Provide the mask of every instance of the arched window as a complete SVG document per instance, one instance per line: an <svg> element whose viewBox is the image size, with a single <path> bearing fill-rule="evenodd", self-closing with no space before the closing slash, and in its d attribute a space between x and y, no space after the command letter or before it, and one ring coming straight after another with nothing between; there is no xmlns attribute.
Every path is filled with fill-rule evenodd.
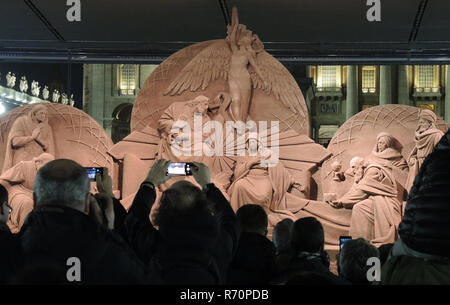
<svg viewBox="0 0 450 305"><path fill-rule="evenodd" d="M138 73L137 72L137 65L129 64L121 64L119 65L118 74L118 80L119 94L122 95L128 95L132 96L136 95L136 91L137 77Z"/></svg>

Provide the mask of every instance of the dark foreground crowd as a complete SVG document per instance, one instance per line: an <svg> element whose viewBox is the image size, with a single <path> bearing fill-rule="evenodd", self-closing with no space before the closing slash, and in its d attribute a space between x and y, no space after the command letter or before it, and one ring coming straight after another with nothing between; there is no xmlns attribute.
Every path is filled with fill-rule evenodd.
<svg viewBox="0 0 450 305"><path fill-rule="evenodd" d="M176 182L157 199L156 187L170 179L165 173L170 161L160 160L156 162L141 185L128 212L112 194L112 183L107 171L97 178L97 195L90 194L90 183L84 169L74 161L62 159L52 161L41 168L36 176L33 195L35 206L18 234L11 234L5 224L8 213L8 193L0 186L1 205L0 256L0 283L5 284L183 284L245 284L260 285L309 284L344 285L353 284L450 284L450 136L448 132L424 163L410 193L396 243L376 248L362 238L346 242L337 257L338 276L330 271L330 257L324 250L324 232L321 223L313 217L303 218L293 222L287 218L276 225L273 232L273 242L267 238L268 218L262 206L251 204L244 205L235 213L220 191L211 183L209 168L197 162L191 172L201 189L186 181ZM378 258L381 263L381 276L377 275L376 264L368 264L368 259ZM158 205L151 211L156 200Z"/></svg>

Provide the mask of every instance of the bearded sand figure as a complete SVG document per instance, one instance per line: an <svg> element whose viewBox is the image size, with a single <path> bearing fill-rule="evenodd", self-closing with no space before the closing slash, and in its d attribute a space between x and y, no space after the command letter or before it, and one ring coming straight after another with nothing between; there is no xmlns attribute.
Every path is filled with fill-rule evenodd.
<svg viewBox="0 0 450 305"><path fill-rule="evenodd" d="M5 158L2 172L6 172L5 171L21 161L28 161L38 156L43 153L48 153L55 156L55 148L53 134L51 126L48 123L48 116L46 107L43 105L35 105L28 114L20 117L16 119L12 126L8 136Z"/></svg>
<svg viewBox="0 0 450 305"><path fill-rule="evenodd" d="M394 243L397 238L397 232L398 226L401 221L401 203L397 197L397 187L395 179L389 169L381 165L375 163L367 165L364 159L360 157L354 157L350 162L350 167L349 171L354 177L354 183L348 192L338 199L334 201L329 202L331 206L338 209L341 208L352 209L352 214L350 224L349 234L354 238L362 237L377 246L388 243Z"/></svg>
<svg viewBox="0 0 450 305"><path fill-rule="evenodd" d="M377 135L377 141L368 160L369 163L375 163L384 166L390 167L394 167L402 171L408 170L408 166L405 160L399 151L394 147L395 140L392 135L386 132L382 132Z"/></svg>
<svg viewBox="0 0 450 305"><path fill-rule="evenodd" d="M443 136L443 132L436 127L437 116L431 110L425 109L427 110L421 110L419 114L419 119L414 138L415 145L408 158L410 168L406 187L409 192L422 164L426 157L433 152L434 148Z"/></svg>
<svg viewBox="0 0 450 305"><path fill-rule="evenodd" d="M396 140L390 133L382 132L377 135L377 141L371 153L367 158L367 163L372 164L377 164L382 166L388 169L390 169L397 183L398 191L399 197L398 195L399 200L404 200L406 196L405 187L406 189L406 184L409 168L407 163L400 152L396 147Z"/></svg>
<svg viewBox="0 0 450 305"><path fill-rule="evenodd" d="M0 175L0 182L8 191L8 203L11 208L11 212L8 219L7 224L12 233L18 233L20 230L27 215L32 211L34 206L33 199L33 190L34 180L38 170L47 163L54 160L54 156L48 153L44 153L28 161L22 161L12 167Z"/></svg>

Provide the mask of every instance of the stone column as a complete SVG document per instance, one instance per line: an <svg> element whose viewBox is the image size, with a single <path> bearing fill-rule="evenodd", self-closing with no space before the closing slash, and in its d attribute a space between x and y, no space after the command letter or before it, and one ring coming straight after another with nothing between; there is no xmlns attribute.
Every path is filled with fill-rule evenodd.
<svg viewBox="0 0 450 305"><path fill-rule="evenodd" d="M450 124L450 66L447 65L446 68L445 90L445 107L444 109L445 113L444 118L447 123Z"/></svg>
<svg viewBox="0 0 450 305"><path fill-rule="evenodd" d="M391 88L392 84L391 75L391 66L386 66L382 65L384 66L380 66L380 91L379 104L382 105L388 104L392 104L392 92Z"/></svg>
<svg viewBox="0 0 450 305"><path fill-rule="evenodd" d="M105 92L105 64L93 64L92 69L92 74L91 78L92 84L92 89L90 102L91 104L89 108L90 110L90 115L103 127L104 112Z"/></svg>
<svg viewBox="0 0 450 305"><path fill-rule="evenodd" d="M358 112L358 83L357 66L347 66L347 87L346 110L346 120L347 120L351 117Z"/></svg>
<svg viewBox="0 0 450 305"><path fill-rule="evenodd" d="M398 104L413 106L410 100L409 86L408 83L407 66L405 65L399 65L398 68Z"/></svg>

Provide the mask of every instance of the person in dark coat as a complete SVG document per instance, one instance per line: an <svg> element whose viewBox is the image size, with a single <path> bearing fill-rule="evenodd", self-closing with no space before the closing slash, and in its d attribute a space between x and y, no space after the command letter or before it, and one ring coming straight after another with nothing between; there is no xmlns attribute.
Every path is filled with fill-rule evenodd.
<svg viewBox="0 0 450 305"><path fill-rule="evenodd" d="M286 218L276 224L273 231L273 243L276 249L276 260L278 272L282 272L286 270L294 254L291 246L292 232L294 223L290 218Z"/></svg>
<svg viewBox="0 0 450 305"><path fill-rule="evenodd" d="M22 257L20 245L17 235L12 234L7 224L6 224L9 216L10 210L8 203L8 193L5 187L0 185L0 251L0 284L8 284L17 269L21 266L22 262Z"/></svg>
<svg viewBox="0 0 450 305"><path fill-rule="evenodd" d="M372 265L368 262L370 258L379 258L379 252L377 248L366 240L362 238L348 240L343 246L339 256L339 275L355 285L366 285L371 284L367 275Z"/></svg>
<svg viewBox="0 0 450 305"><path fill-rule="evenodd" d="M268 219L266 212L260 205L252 204L247 204L240 207L236 213L241 229L241 233L237 251L231 264L227 281L228 284L249 284L251 285L266 284L275 276L277 271L275 259L275 248L272 242L266 237L267 233Z"/></svg>
<svg viewBox="0 0 450 305"><path fill-rule="evenodd" d="M155 189L171 177L166 174L170 161L161 159L153 165L137 193L125 221L128 239L132 247L141 259L148 264L152 272L159 275L165 284L218 284L225 283L227 271L236 250L239 237L239 229L236 216L228 202L217 187L210 183L210 171L203 163L194 163L192 170L193 176L202 189L186 181L179 181L163 192L159 205L155 213L154 224L148 218L156 197Z"/></svg>
<svg viewBox="0 0 450 305"><path fill-rule="evenodd" d="M381 284L410 284L414 285L421 284L450 284L450 195L450 132L448 131L437 144L433 151L424 161L415 179L407 200L404 216L399 226L399 238L391 249L387 262L383 266L381 272Z"/></svg>
<svg viewBox="0 0 450 305"><path fill-rule="evenodd" d="M83 167L71 160L61 159L49 162L38 171L34 186L34 195L35 208L28 216L19 235L20 241L24 255L24 267L19 273L25 274L21 280L35 279L40 266L48 266L50 278L56 279L67 278L66 283L81 284L135 284L158 283L157 279L153 278L146 267L131 250L122 238L113 232L114 226L114 209L112 199L112 192L111 179L107 174L102 177L103 188L110 191L97 195L104 198L106 205L102 209L97 202L89 192L90 186L89 179ZM28 284L25 282L16 279L15 283ZM62 276L57 272L65 272Z"/></svg>
<svg viewBox="0 0 450 305"><path fill-rule="evenodd" d="M350 283L346 280L334 274L329 270L330 264L329 256L324 250L324 232L322 224L314 217L299 218L294 224L291 243L294 255L287 269L272 283L277 284L296 284L295 279L301 278L298 284L304 283L304 273L309 271L309 275L316 277L317 274L321 275L322 280L325 276L328 280L327 283L332 283L337 285Z"/></svg>

